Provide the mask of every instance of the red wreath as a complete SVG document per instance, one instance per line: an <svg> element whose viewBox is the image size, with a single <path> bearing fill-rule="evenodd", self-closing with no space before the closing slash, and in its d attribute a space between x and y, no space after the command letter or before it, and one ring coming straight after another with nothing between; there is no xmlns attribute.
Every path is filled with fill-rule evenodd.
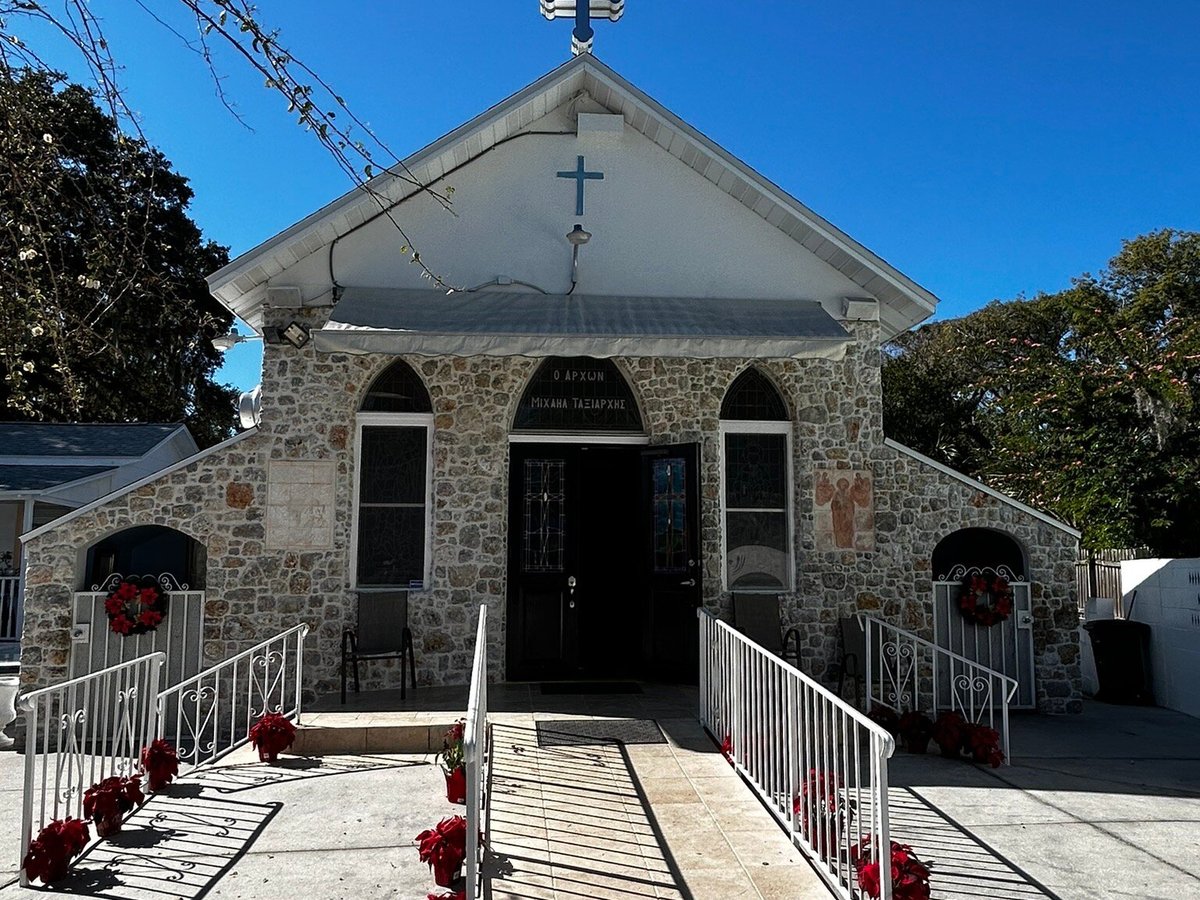
<svg viewBox="0 0 1200 900"><path fill-rule="evenodd" d="M969 575L964 580L959 598L959 607L965 617L981 625L989 627L1007 620L1013 612L1013 592L1007 579L998 575L990 579L982 575Z"/></svg>
<svg viewBox="0 0 1200 900"><path fill-rule="evenodd" d="M125 578L108 594L104 605L112 632L124 636L141 634L154 631L165 618L168 593L151 578Z"/></svg>

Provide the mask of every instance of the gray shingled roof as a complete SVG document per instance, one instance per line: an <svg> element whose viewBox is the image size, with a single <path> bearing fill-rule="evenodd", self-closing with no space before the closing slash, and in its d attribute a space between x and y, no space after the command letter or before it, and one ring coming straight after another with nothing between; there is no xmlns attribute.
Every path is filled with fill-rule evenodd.
<svg viewBox="0 0 1200 900"><path fill-rule="evenodd" d="M83 456L96 457L140 457L182 426L176 424L69 424L47 423L11 423L0 423L0 456L34 456L57 457Z"/></svg>
<svg viewBox="0 0 1200 900"><path fill-rule="evenodd" d="M0 491L38 491L47 489L111 470L114 467L94 466L50 466L0 465Z"/></svg>

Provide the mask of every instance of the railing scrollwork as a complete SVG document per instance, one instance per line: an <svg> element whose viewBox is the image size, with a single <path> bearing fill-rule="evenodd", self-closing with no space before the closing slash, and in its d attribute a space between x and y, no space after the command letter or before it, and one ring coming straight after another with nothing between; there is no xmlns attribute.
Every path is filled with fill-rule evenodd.
<svg viewBox="0 0 1200 900"><path fill-rule="evenodd" d="M1009 706L1019 687L1015 679L872 616L860 613L857 619L865 631L867 708L882 705L901 713L911 710L936 715L943 711L956 711L971 723L984 724L1000 732L1005 758L1009 756Z"/></svg>

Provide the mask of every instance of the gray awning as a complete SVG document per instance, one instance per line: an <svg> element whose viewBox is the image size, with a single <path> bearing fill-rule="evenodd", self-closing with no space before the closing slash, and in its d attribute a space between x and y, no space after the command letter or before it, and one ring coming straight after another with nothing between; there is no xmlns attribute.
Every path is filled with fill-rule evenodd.
<svg viewBox="0 0 1200 900"><path fill-rule="evenodd" d="M556 356L647 356L697 358L744 357L773 358L841 358L852 337L816 301L566 295L497 291L446 293L441 291L346 288L325 327L313 333L316 347L326 351L431 355Z"/></svg>

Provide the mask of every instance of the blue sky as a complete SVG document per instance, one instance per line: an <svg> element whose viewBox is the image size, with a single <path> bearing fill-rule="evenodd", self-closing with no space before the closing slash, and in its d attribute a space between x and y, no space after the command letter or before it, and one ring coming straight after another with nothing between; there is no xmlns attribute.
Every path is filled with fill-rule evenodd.
<svg viewBox="0 0 1200 900"><path fill-rule="evenodd" d="M832 3L629 0L621 23L597 23L596 54L634 83L943 299L939 316L962 315L990 300L1065 288L1073 275L1101 268L1125 239L1164 226L1200 230L1200 2L1136 3L1014 0L1001 4L952 0ZM259 0L261 19L282 31L282 42L329 81L401 157L414 151L561 63L568 54L570 23L542 20L536 0L361 2L354 0ZM208 236L242 253L345 191L350 186L329 157L285 115L283 102L228 54L221 54L225 87L254 131L245 130L217 101L203 62L130 0L95 0L146 134L193 183L193 215ZM246 389L258 382L258 349L244 345L230 352L220 377ZM189 26L170 0L145 0L183 31ZM73 75L81 74L66 52L50 56Z"/></svg>

